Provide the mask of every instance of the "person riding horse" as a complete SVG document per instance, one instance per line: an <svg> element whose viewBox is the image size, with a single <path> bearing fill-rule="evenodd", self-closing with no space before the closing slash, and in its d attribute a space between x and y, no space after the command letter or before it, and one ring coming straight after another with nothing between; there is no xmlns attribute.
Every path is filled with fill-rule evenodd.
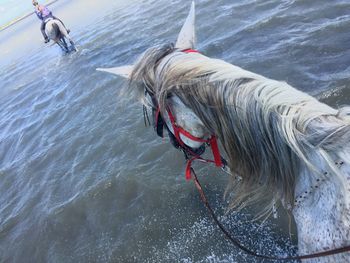
<svg viewBox="0 0 350 263"><path fill-rule="evenodd" d="M46 22L47 22L49 18L55 19L61 22L62 24L66 29L69 34L70 30L66 28L66 27L62 21L58 18L52 15L52 13L47 7L43 5L39 5L39 3L35 0L33 0L32 3L35 8L35 12L38 18L42 21L40 29L45 41L45 43L48 43L50 40L46 34L45 30Z"/></svg>

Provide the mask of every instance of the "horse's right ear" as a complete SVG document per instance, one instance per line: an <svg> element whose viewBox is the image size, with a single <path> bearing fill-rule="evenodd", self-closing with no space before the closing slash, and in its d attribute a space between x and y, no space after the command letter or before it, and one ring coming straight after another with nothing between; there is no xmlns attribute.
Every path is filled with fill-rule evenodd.
<svg viewBox="0 0 350 263"><path fill-rule="evenodd" d="M132 65L128 65L126 66L117 67L111 68L98 68L95 70L111 73L116 75L121 76L125 78L130 79L133 68L133 66Z"/></svg>
<svg viewBox="0 0 350 263"><path fill-rule="evenodd" d="M191 6L191 7L185 22L182 27L177 39L175 46L177 48L185 50L186 49L195 49L196 42L195 27L195 4L193 0Z"/></svg>

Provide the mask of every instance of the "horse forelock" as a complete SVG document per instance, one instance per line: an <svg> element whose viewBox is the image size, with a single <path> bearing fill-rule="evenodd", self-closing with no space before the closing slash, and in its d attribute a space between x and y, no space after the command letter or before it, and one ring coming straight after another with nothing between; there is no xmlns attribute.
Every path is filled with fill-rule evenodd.
<svg viewBox="0 0 350 263"><path fill-rule="evenodd" d="M149 49L136 64L131 77L130 87L136 87L138 96L144 99L144 89L154 95L163 111L170 96L176 96L199 117L207 129L218 137L226 154L230 169L240 176L242 180L232 180L231 189L235 193L232 207L244 206L266 196L271 192L273 197L281 198L286 202L293 204L296 177L305 165L311 169L317 170L316 164L308 162L309 155L319 155L326 165L332 167L331 158L325 158L325 153L330 156L350 138L349 121L336 110L322 103L305 93L297 90L285 83L272 80L217 59L212 59L199 54L186 54L177 50L171 45ZM271 206L266 206L265 211L269 210Z"/></svg>
<svg viewBox="0 0 350 263"><path fill-rule="evenodd" d="M152 96L156 94L156 69L162 58L171 53L175 50L173 45L165 45L148 49L141 57L134 66L130 78L129 87L133 93L135 93L138 99L145 103L145 91L152 95Z"/></svg>

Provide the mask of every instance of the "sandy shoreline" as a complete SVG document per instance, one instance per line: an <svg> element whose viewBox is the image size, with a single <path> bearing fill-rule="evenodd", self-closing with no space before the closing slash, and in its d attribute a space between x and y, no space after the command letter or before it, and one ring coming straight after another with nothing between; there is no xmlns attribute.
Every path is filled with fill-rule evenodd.
<svg viewBox="0 0 350 263"><path fill-rule="evenodd" d="M34 14L34 10L33 12L31 12L18 18L17 18L14 20L8 23L3 26L0 27L0 32L6 29L23 20L29 17ZM44 5L48 6L60 0L53 0L48 3Z"/></svg>

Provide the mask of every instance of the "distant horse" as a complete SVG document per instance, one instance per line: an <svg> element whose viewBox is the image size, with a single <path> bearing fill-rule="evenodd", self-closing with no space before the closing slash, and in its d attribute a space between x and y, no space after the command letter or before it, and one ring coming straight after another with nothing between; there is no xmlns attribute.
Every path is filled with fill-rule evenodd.
<svg viewBox="0 0 350 263"><path fill-rule="evenodd" d="M284 207L291 212L297 225L299 254L308 254L348 246L350 241L350 107L335 109L296 89L283 82L272 80L217 59L208 58L195 50L194 3L192 7L175 45L168 45L151 48L145 52L134 66L126 66L104 70L130 79L129 87L141 100L143 104L154 109L157 129L164 125L177 146L184 150L189 158L197 158L203 151L199 149L207 142L215 149L213 138L217 138L221 144L232 178L227 191L233 196L229 207L239 210L264 198L269 198L269 204L262 208L262 213L270 212L276 200L280 200ZM349 262L350 254L347 252L315 259L308 259L307 262Z"/></svg>
<svg viewBox="0 0 350 263"><path fill-rule="evenodd" d="M67 53L71 50L77 51L77 49L74 42L70 36L69 35L66 29L60 21L55 19L49 19L46 23L45 30L47 35L49 39L53 40L56 44L58 44L63 51ZM67 43L67 41L69 41L71 46L70 50L69 47Z"/></svg>

